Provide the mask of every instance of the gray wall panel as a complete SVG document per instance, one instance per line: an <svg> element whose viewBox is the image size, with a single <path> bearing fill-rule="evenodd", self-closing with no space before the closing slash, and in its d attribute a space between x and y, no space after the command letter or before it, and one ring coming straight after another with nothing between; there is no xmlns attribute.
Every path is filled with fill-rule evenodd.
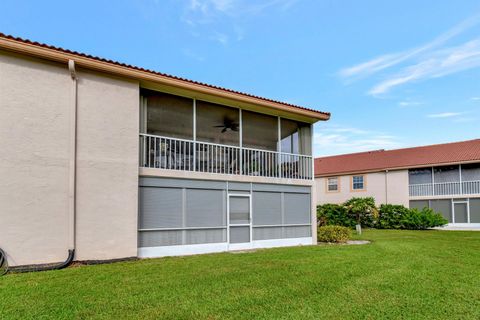
<svg viewBox="0 0 480 320"><path fill-rule="evenodd" d="M250 183L232 182L228 182L228 187L230 192L235 191L246 191L250 192L251 185Z"/></svg>
<svg viewBox="0 0 480 320"><path fill-rule="evenodd" d="M310 237L311 235L311 227L309 226L293 226L289 227L284 227L284 229L283 234L285 238L293 238Z"/></svg>
<svg viewBox="0 0 480 320"><path fill-rule="evenodd" d="M226 242L226 229L210 229L206 230L189 230L185 231L186 233L186 244L194 244L213 243L217 243Z"/></svg>
<svg viewBox="0 0 480 320"><path fill-rule="evenodd" d="M429 201L427 200L411 200L409 203L409 207L413 209L414 208L421 210L426 207L427 209L429 206Z"/></svg>
<svg viewBox="0 0 480 320"><path fill-rule="evenodd" d="M168 188L159 188L141 187L139 191L139 212L140 216L139 221L139 226L141 229L152 228L163 228L172 227L170 228L182 227L182 189Z"/></svg>
<svg viewBox="0 0 480 320"><path fill-rule="evenodd" d="M434 210L436 212L441 213L444 218L448 220L449 223L452 223L452 210L451 199L443 199L439 200L430 200L430 208Z"/></svg>
<svg viewBox="0 0 480 320"><path fill-rule="evenodd" d="M139 182L140 186L163 187L187 188L202 189L213 189L222 190L226 189L226 182L222 181L193 180L185 179L159 178L149 177L140 177Z"/></svg>
<svg viewBox="0 0 480 320"><path fill-rule="evenodd" d="M284 185L268 184L264 184L254 183L252 186L252 190L255 191L277 192L303 193L310 193L311 189L311 187L307 186L302 186Z"/></svg>
<svg viewBox="0 0 480 320"><path fill-rule="evenodd" d="M253 228L253 240L265 240L276 239L280 239L284 238L283 233L283 227L256 227L258 228Z"/></svg>
<svg viewBox="0 0 480 320"><path fill-rule="evenodd" d="M282 224L281 193L267 192L253 192L252 201L253 225L269 225Z"/></svg>
<svg viewBox="0 0 480 320"><path fill-rule="evenodd" d="M473 223L480 223L480 198L470 198L470 222Z"/></svg>
<svg viewBox="0 0 480 320"><path fill-rule="evenodd" d="M138 242L139 247L151 247L159 246L182 245L182 231L144 231L140 232L139 231Z"/></svg>
<svg viewBox="0 0 480 320"><path fill-rule="evenodd" d="M226 225L224 217L225 217L224 206L223 204L225 195L224 191L220 190L186 189L186 203L185 226L188 227L214 227Z"/></svg>
<svg viewBox="0 0 480 320"><path fill-rule="evenodd" d="M284 193L284 215L285 213L284 222L286 224L306 224L310 223L311 219L311 202L309 194L302 194Z"/></svg>

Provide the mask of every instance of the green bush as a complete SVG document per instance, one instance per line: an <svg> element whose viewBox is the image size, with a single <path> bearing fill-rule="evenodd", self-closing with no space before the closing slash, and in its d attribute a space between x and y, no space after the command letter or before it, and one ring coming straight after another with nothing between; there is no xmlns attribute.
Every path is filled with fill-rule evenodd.
<svg viewBox="0 0 480 320"><path fill-rule="evenodd" d="M440 214L435 212L429 208L423 208L422 210L414 209L409 209L408 214L402 216L401 221L401 229L422 230L435 227L441 226L446 224L449 222Z"/></svg>
<svg viewBox="0 0 480 320"><path fill-rule="evenodd" d="M402 227L401 221L403 217L409 214L410 209L407 208L401 205L382 204L379 209L379 214L378 219L376 224L376 228L383 229L401 229Z"/></svg>
<svg viewBox="0 0 480 320"><path fill-rule="evenodd" d="M325 226L319 227L317 233L318 237L318 241L323 242L343 243L349 240L351 236L351 229L344 226L332 225Z"/></svg>
<svg viewBox="0 0 480 320"><path fill-rule="evenodd" d="M317 220L318 226L333 225L338 225L348 227L354 227L356 223L355 218L350 216L347 212L346 208L342 205L334 204L326 204L317 207Z"/></svg>
<svg viewBox="0 0 480 320"><path fill-rule="evenodd" d="M375 201L373 197L369 197L361 198L354 197L346 201L343 205L347 209L347 213L350 217L354 217L357 224L368 227L375 227L375 224L378 217L378 210L375 204Z"/></svg>
<svg viewBox="0 0 480 320"><path fill-rule="evenodd" d="M415 209L410 209L400 205L383 204L377 209L373 198L353 198L340 205L334 204L326 204L317 207L318 226L335 225L352 228L357 224L358 218L362 226L383 229L400 229L421 230L444 225L449 222L440 215L427 207L421 210Z"/></svg>

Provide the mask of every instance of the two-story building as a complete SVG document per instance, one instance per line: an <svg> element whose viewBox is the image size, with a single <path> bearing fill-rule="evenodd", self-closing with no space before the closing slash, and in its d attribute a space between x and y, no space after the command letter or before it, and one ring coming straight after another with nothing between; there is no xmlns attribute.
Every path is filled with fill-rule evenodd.
<svg viewBox="0 0 480 320"><path fill-rule="evenodd" d="M40 264L66 260L68 254L78 260L102 260L129 257L153 257L316 243L315 200L312 149L313 122L330 119L327 113L172 76L60 48L0 34L0 247L6 252L10 265Z"/></svg>
<svg viewBox="0 0 480 320"><path fill-rule="evenodd" d="M442 214L448 220L451 225L462 226L480 226L480 139L467 141L393 150L381 150L317 158L315 160L315 178L317 186L317 204L334 203L341 203L353 197L374 197L378 204L386 203L402 205L413 208L420 208L429 207Z"/></svg>

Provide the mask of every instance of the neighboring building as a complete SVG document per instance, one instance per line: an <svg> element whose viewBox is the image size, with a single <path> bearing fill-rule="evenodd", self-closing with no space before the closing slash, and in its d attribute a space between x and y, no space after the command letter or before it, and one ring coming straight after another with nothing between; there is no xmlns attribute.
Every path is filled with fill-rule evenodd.
<svg viewBox="0 0 480 320"><path fill-rule="evenodd" d="M313 122L329 119L330 114L175 77L63 49L0 34L0 247L5 250L11 265L39 264L66 260L67 250L74 250L76 260L101 260L135 256L149 257L316 243L315 203L312 151Z"/></svg>
<svg viewBox="0 0 480 320"><path fill-rule="evenodd" d="M317 186L317 204L341 203L353 197L362 197L373 196L378 204L384 203L397 204L417 208L429 207L443 214L451 224L462 225L480 224L480 139L475 140L394 150L387 151L383 150L317 158L315 162L315 178Z"/></svg>

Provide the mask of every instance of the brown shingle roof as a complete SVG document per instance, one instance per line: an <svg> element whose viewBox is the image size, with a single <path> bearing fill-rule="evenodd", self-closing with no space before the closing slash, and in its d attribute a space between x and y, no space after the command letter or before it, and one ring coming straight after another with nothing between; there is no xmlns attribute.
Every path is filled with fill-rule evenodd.
<svg viewBox="0 0 480 320"><path fill-rule="evenodd" d="M371 171L422 166L467 162L480 160L480 139L466 141L408 148L392 150L380 150L342 155L315 158L315 176L322 176L353 173L358 173Z"/></svg>
<svg viewBox="0 0 480 320"><path fill-rule="evenodd" d="M3 38L31 45L77 56L95 60L118 66L120 66L135 70L146 72L164 77L202 86L244 96L259 99L268 102L279 104L289 107L312 112L323 115L327 120L330 115L330 113L317 110L296 105L289 103L279 101L258 96L217 86L204 83L167 74L152 70L146 69L112 60L106 59L99 57L50 45L13 36L4 34L0 32L0 39Z"/></svg>

